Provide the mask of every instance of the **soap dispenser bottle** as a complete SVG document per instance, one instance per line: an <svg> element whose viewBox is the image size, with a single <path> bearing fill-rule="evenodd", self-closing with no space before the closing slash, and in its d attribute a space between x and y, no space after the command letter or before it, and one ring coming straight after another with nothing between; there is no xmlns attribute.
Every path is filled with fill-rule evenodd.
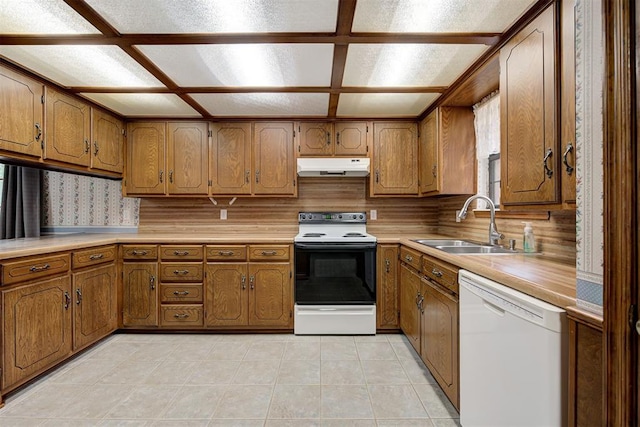
<svg viewBox="0 0 640 427"><path fill-rule="evenodd" d="M525 253L532 253L536 251L536 246L535 239L531 225L531 222L522 222L525 224L523 237L523 249Z"/></svg>

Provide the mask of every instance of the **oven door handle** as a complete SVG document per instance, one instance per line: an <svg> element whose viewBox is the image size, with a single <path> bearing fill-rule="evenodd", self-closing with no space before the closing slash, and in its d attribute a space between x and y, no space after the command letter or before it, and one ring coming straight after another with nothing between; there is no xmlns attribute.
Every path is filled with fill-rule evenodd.
<svg viewBox="0 0 640 427"><path fill-rule="evenodd" d="M295 243L295 249L316 250L327 250L360 249L376 249L376 242L372 243Z"/></svg>

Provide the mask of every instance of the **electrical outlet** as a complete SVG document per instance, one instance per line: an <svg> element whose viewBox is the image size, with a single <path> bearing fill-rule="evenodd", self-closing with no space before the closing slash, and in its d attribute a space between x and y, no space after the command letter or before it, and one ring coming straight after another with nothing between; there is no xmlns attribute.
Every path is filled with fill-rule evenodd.
<svg viewBox="0 0 640 427"><path fill-rule="evenodd" d="M456 222L461 222L461 220L459 216L460 212L461 212L460 210L456 210Z"/></svg>
<svg viewBox="0 0 640 427"><path fill-rule="evenodd" d="M371 210L370 213L370 217L369 215L370 220L377 220L377 210Z"/></svg>
<svg viewBox="0 0 640 427"><path fill-rule="evenodd" d="M220 209L220 219L222 220L226 220L227 218L227 210L225 209Z"/></svg>

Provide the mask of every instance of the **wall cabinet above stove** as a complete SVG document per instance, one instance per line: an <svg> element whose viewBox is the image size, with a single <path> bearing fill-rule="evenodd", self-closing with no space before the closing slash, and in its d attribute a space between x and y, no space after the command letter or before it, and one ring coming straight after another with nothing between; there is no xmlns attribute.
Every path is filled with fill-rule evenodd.
<svg viewBox="0 0 640 427"><path fill-rule="evenodd" d="M294 125L297 131L296 142L299 157L312 156L339 156L362 157L368 156L371 132L370 131L371 123L367 122L338 122L334 123L320 122L299 122Z"/></svg>

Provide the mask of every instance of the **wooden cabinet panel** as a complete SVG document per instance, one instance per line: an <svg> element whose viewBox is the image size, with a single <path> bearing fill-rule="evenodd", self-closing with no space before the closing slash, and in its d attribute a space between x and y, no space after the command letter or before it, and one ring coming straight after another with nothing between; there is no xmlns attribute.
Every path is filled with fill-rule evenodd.
<svg viewBox="0 0 640 427"><path fill-rule="evenodd" d="M208 195L208 150L207 123L171 122L167 124L168 156L168 194L175 194Z"/></svg>
<svg viewBox="0 0 640 427"><path fill-rule="evenodd" d="M91 168L96 169L114 172L122 174L124 166L124 126L122 121L109 114L94 108L92 111L92 131L93 143L91 161Z"/></svg>
<svg viewBox="0 0 640 427"><path fill-rule="evenodd" d="M202 245L161 245L160 255L162 260L198 261L203 260L204 250Z"/></svg>
<svg viewBox="0 0 640 427"><path fill-rule="evenodd" d="M214 261L245 261L247 258L247 247L243 245L230 245L226 246L216 245L208 245L206 248L206 256L207 260Z"/></svg>
<svg viewBox="0 0 640 427"><path fill-rule="evenodd" d="M91 133L91 110L89 105L75 98L46 87L45 145L44 154L44 159L51 159L82 166L89 166L91 154L90 147Z"/></svg>
<svg viewBox="0 0 640 427"><path fill-rule="evenodd" d="M211 151L209 162L210 166L211 194L232 194L236 195L251 194L251 123L211 123L210 126L212 134Z"/></svg>
<svg viewBox="0 0 640 427"><path fill-rule="evenodd" d="M400 247L400 260L405 263L411 266L418 271L420 271L422 267L422 254L417 251L404 246Z"/></svg>
<svg viewBox="0 0 640 427"><path fill-rule="evenodd" d="M365 122L337 122L335 125L335 155L340 156L352 156L356 157L361 156L367 156L368 152L368 124Z"/></svg>
<svg viewBox="0 0 640 427"><path fill-rule="evenodd" d="M202 282L203 278L203 263L185 263L161 262L160 267L160 280L163 282Z"/></svg>
<svg viewBox="0 0 640 427"><path fill-rule="evenodd" d="M438 142L439 140L437 110L427 116L420 124L420 188L421 194L425 194L438 191L439 175Z"/></svg>
<svg viewBox="0 0 640 427"><path fill-rule="evenodd" d="M250 263L249 268L249 325L262 326L290 326L292 322L292 291L291 268L289 263Z"/></svg>
<svg viewBox="0 0 640 427"><path fill-rule="evenodd" d="M206 307L207 313L206 326L243 326L248 324L248 276L246 263L209 263L206 267Z"/></svg>
<svg viewBox="0 0 640 427"><path fill-rule="evenodd" d="M160 289L160 297L162 303L173 303L177 302L190 303L203 303L203 284L161 284Z"/></svg>
<svg viewBox="0 0 640 427"><path fill-rule="evenodd" d="M576 94L575 43L575 28L576 24L575 15L575 3L564 0L561 4L561 121L561 146L563 163L561 167L562 195L563 203L575 209L576 199L576 118L575 114L576 106Z"/></svg>
<svg viewBox="0 0 640 427"><path fill-rule="evenodd" d="M99 264L115 261L117 254L115 245L92 248L84 250L74 251L72 255L72 268L77 269Z"/></svg>
<svg viewBox="0 0 640 427"><path fill-rule="evenodd" d="M399 299L398 276L398 259L399 249L398 245L394 245L380 244L377 250L377 274L376 303L377 329L399 329Z"/></svg>
<svg viewBox="0 0 640 427"><path fill-rule="evenodd" d="M418 159L417 128L416 123L392 122L379 122L374 124L373 149L373 172L371 176L371 195L418 195Z"/></svg>
<svg viewBox="0 0 640 427"><path fill-rule="evenodd" d="M37 157L41 157L42 153L41 142L43 141L44 119L43 105L44 85L32 79L4 68L0 67L0 149L16 153Z"/></svg>
<svg viewBox="0 0 640 427"><path fill-rule="evenodd" d="M158 318L157 275L157 263L123 263L123 324L125 326L158 326Z"/></svg>
<svg viewBox="0 0 640 427"><path fill-rule="evenodd" d="M296 195L296 189L295 182L296 176L293 137L293 122L272 122L268 123L254 123L254 154L253 158L254 164L254 174L253 193L257 195Z"/></svg>
<svg viewBox="0 0 640 427"><path fill-rule="evenodd" d="M500 51L501 73L500 91L501 101L501 204L507 206L514 205L555 204L559 202L560 153L558 148L557 133L557 88L555 22L555 8L551 6L509 41Z"/></svg>
<svg viewBox="0 0 640 427"><path fill-rule="evenodd" d="M289 245L249 245L249 261L289 261L290 255L290 250Z"/></svg>
<svg viewBox="0 0 640 427"><path fill-rule="evenodd" d="M451 291L457 295L459 291L458 278L458 273L459 269L457 267L431 257L423 255L422 260L422 270L425 275L426 276L438 284Z"/></svg>
<svg viewBox="0 0 640 427"><path fill-rule="evenodd" d="M334 145L332 141L333 127L332 123L314 122L302 122L298 124L298 142L299 140L298 150L300 156L331 156L334 152Z"/></svg>
<svg viewBox="0 0 640 427"><path fill-rule="evenodd" d="M200 327L204 325L204 312L202 304L193 304L191 305L163 305L161 308L160 325L164 327Z"/></svg>
<svg viewBox="0 0 640 427"><path fill-rule="evenodd" d="M70 254L60 254L58 255L32 257L24 259L22 258L15 261L9 261L2 264L2 284L5 285L36 279L57 274L61 274L67 272L70 267Z"/></svg>
<svg viewBox="0 0 640 427"><path fill-rule="evenodd" d="M123 259L128 260L153 260L157 259L158 255L158 249L157 245L131 245L124 244L122 247L122 255Z"/></svg>
<svg viewBox="0 0 640 427"><path fill-rule="evenodd" d="M166 160L165 145L165 122L136 122L128 124L127 139L127 160L125 188L128 195L165 195L165 164Z"/></svg>
<svg viewBox="0 0 640 427"><path fill-rule="evenodd" d="M421 280L418 274L405 265L401 264L400 269L400 327L409 340L415 350L419 353L421 349L420 339L421 315L418 304L422 296L420 292L421 288Z"/></svg>
<svg viewBox="0 0 640 427"><path fill-rule="evenodd" d="M45 369L68 356L72 352L71 291L71 280L69 274L55 279L44 280L37 283L2 291L3 335L3 356L2 385L3 389L18 383Z"/></svg>
<svg viewBox="0 0 640 427"><path fill-rule="evenodd" d="M116 268L114 264L100 267L73 274L73 293L75 300L74 309L74 350L81 348L96 341L114 331L117 326Z"/></svg>

